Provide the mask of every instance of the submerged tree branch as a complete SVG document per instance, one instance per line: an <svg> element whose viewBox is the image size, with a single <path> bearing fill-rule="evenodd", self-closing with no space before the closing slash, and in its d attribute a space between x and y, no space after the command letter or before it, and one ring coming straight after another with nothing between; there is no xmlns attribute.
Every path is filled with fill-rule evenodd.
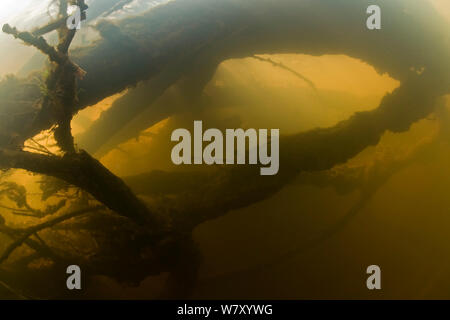
<svg viewBox="0 0 450 320"><path fill-rule="evenodd" d="M16 240L15 240L8 246L0 257L0 264L4 262L17 247L18 247L32 235L44 229L49 228L57 224L70 219L87 213L96 211L101 210L104 206L94 206L96 207L82 209L61 215L61 216L54 218L42 223L35 226L30 227L23 229L14 229L13 231L19 235ZM7 227L1 226L0 232Z"/></svg>
<svg viewBox="0 0 450 320"><path fill-rule="evenodd" d="M157 230L161 228L160 222L162 218L150 212L146 206L137 198L121 179L117 177L106 168L97 160L93 158L84 151L72 154L66 154L62 157L50 156L22 151L0 149L0 167L5 168L18 168L55 177L61 179L85 190L91 194L98 200L103 203L112 210L139 223L148 223Z"/></svg>

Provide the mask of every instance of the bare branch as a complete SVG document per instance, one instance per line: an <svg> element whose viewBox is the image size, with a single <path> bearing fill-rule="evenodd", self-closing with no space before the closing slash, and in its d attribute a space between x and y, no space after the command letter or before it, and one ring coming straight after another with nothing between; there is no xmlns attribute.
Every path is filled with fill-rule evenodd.
<svg viewBox="0 0 450 320"><path fill-rule="evenodd" d="M44 229L49 228L57 224L78 216L103 209L104 209L104 206L100 205L94 207L77 210L69 213L64 214L56 218L49 220L38 225L23 229L15 229L14 231L21 235L8 246L4 252L0 257L0 264L4 262L17 247L18 247L32 235ZM0 231L4 230L6 227L1 225Z"/></svg>
<svg viewBox="0 0 450 320"><path fill-rule="evenodd" d="M47 42L44 38L40 36L38 37L29 32L22 32L18 31L16 27L12 27L8 24L5 24L2 29L5 33L12 35L16 38L20 39L29 45L33 46L49 57L50 60L59 64L64 64L68 59L63 55L59 53L51 46Z"/></svg>

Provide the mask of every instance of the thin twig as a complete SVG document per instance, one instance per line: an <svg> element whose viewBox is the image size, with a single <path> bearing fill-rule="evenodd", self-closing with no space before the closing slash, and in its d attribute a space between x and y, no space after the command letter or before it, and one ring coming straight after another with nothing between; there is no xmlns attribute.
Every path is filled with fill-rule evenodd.
<svg viewBox="0 0 450 320"><path fill-rule="evenodd" d="M276 62L269 58L264 58L254 55L251 57L253 58L260 61L269 63L276 67L278 67L289 72L293 74L304 81L315 91L317 91L317 89L315 85L311 80L294 70L290 68L279 62Z"/></svg>
<svg viewBox="0 0 450 320"><path fill-rule="evenodd" d="M106 207L99 205L94 207L77 210L60 216L37 225L23 229L16 229L15 232L22 234L7 247L3 254L0 257L0 264L4 262L17 247L18 247L32 235L44 229L49 228L57 224L72 218L92 212L100 210Z"/></svg>

